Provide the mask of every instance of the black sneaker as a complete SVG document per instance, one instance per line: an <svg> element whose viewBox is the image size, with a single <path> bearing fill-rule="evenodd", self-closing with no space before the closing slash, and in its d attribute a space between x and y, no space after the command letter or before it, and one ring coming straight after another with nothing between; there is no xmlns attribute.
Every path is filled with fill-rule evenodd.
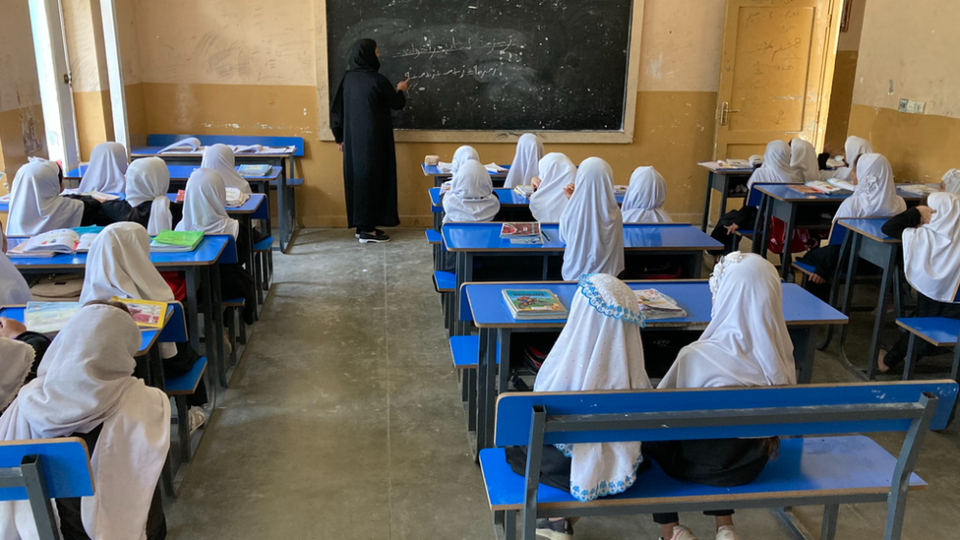
<svg viewBox="0 0 960 540"><path fill-rule="evenodd" d="M538 519L536 527L536 536L538 539L553 540L573 540L573 527L568 519L553 521L546 519Z"/></svg>
<svg viewBox="0 0 960 540"><path fill-rule="evenodd" d="M374 229L374 233L378 236L385 236L385 232L379 229ZM359 228L355 234L355 238L360 238L362 233L361 234Z"/></svg>
<svg viewBox="0 0 960 540"><path fill-rule="evenodd" d="M390 241L390 237L386 234L382 234L378 235L374 233L360 233L359 238L358 236L360 244L375 243L385 243Z"/></svg>

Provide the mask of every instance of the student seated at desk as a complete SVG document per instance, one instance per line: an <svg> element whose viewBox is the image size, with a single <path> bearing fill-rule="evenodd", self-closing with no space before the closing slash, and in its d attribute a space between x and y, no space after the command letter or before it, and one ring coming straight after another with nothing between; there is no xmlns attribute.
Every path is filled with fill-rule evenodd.
<svg viewBox="0 0 960 540"><path fill-rule="evenodd" d="M79 185L79 194L94 191L106 193L122 193L125 189L125 175L128 168L127 153L123 145L115 142L104 142L96 146L91 152L89 165L84 174Z"/></svg>
<svg viewBox="0 0 960 540"><path fill-rule="evenodd" d="M539 161L544 157L544 149L542 141L537 135L528 133L521 136L518 141L515 157L503 186L511 189L521 185L532 185L532 179L539 176Z"/></svg>
<svg viewBox="0 0 960 540"><path fill-rule="evenodd" d="M151 388L132 376L136 365L134 357L141 344L140 331L123 304L85 305L61 330L40 367L37 378L24 386L0 419L0 439L7 441L67 437L82 437L90 451L95 494L90 497L56 500L62 536L68 539L111 538L159 540L166 535L158 482L170 445L170 406L168 397L159 389ZM0 536L10 539L36 537L36 527L29 501L0 502Z"/></svg>
<svg viewBox="0 0 960 540"><path fill-rule="evenodd" d="M4 411L17 395L22 386L26 383L34 364L35 358L35 351L31 346L25 343L4 337L0 333L0 412Z"/></svg>
<svg viewBox="0 0 960 540"><path fill-rule="evenodd" d="M854 136L849 136L845 144L845 152L844 159L848 166L840 168L834 171L821 171L821 180L836 179L850 181L855 175L856 162L862 155L874 153L873 148L871 143L865 139Z"/></svg>
<svg viewBox="0 0 960 540"><path fill-rule="evenodd" d="M908 282L918 292L917 307L917 317L942 317L960 319L960 304L954 303L957 285L960 281L960 196L949 193L936 193L929 196L928 205L910 209L894 217L883 226L882 231L889 236L903 239L904 272ZM877 365L882 373L897 367L906 358L909 334L904 332L889 352L881 351ZM917 359L945 352L919 338L916 342Z"/></svg>
<svg viewBox="0 0 960 540"><path fill-rule="evenodd" d="M567 206L569 197L565 194L564 189L574 184L577 172L577 168L567 156L561 153L549 153L541 159L538 166L540 176L532 178L532 185L535 190L529 200L529 208L535 220L542 223L558 223L563 212Z"/></svg>
<svg viewBox="0 0 960 540"><path fill-rule="evenodd" d="M601 158L591 157L582 162L577 173L575 185L564 188L570 199L560 219L559 228L560 238L566 245L563 257L562 275L564 280L575 281L583 274L604 273L619 276L625 269L623 226L622 218L613 187L613 171L609 164Z"/></svg>
<svg viewBox="0 0 960 540"><path fill-rule="evenodd" d="M461 164L451 183L451 191L441 194L441 200L445 213L444 222L487 222L492 221L500 210L500 203L498 197L494 194L492 181L489 173L483 165L473 159ZM456 263L456 254L451 252L445 252L445 270L450 271L455 271Z"/></svg>
<svg viewBox="0 0 960 540"><path fill-rule="evenodd" d="M32 158L30 162L22 166L17 173L13 183L10 201L7 234L14 236L31 236L57 229L68 228L97 224L101 206L99 202L89 197L59 196L63 189L63 174L58 164L44 159Z"/></svg>
<svg viewBox="0 0 960 540"><path fill-rule="evenodd" d="M960 170L956 169L952 169L943 176L940 188L940 192L948 192L956 195L960 195Z"/></svg>
<svg viewBox="0 0 960 540"><path fill-rule="evenodd" d="M586 392L648 389L652 387L645 370L643 347L639 327L641 323L636 297L627 285L611 275L596 274L580 276L578 290L572 302L568 321L538 374L534 388L535 392ZM582 502L586 502L625 491L634 484L642 459L640 442L578 444L566 449L563 445L544 446L542 456L541 483L566 491ZM553 519L537 520L537 535L556 540L569 540L573 538L572 520ZM506 450L506 459L515 473L525 474L526 448L511 447Z"/></svg>
<svg viewBox="0 0 960 540"><path fill-rule="evenodd" d="M782 288L779 275L773 265L758 255L735 252L722 258L717 264L709 282L714 296L711 322L698 341L682 349L674 364L658 386L659 389L682 388L749 387L795 385L797 381L792 342L782 314ZM779 439L735 439L668 441L644 444L644 455L654 458L667 474L678 479L716 487L730 487L748 484L757 478L770 458L778 453ZM654 514L654 521L662 526L663 538L670 540L698 540L691 530L680 525L677 513ZM704 512L716 517L716 540L735 540L739 537L733 525L732 510Z"/></svg>
<svg viewBox="0 0 960 540"><path fill-rule="evenodd" d="M231 148L223 144L215 144L208 147L204 150L201 165L202 168L211 169L219 173L225 186L238 189L243 193L248 194L252 193L249 182L242 177L236 169L235 160L235 156Z"/></svg>
<svg viewBox="0 0 960 540"><path fill-rule="evenodd" d="M162 159L155 157L137 159L129 167L126 174L125 200L105 201L102 205L103 212L113 222L133 222L145 227L149 235L156 235L165 230L172 230L182 215L182 204L172 204L167 196L170 180L168 167ZM172 205L174 212L170 211Z"/></svg>
<svg viewBox="0 0 960 540"><path fill-rule="evenodd" d="M847 218L886 217L895 215L906 210L906 202L897 194L891 164L882 154L866 154L859 157L854 165L855 170L850 179L856 186L854 193L841 204L834 218L834 229L838 219ZM807 287L813 293L822 299L826 299L829 293L828 283L840 262L839 258L841 249L841 245L829 245L811 250L798 261L815 266L815 271L809 281L813 284Z"/></svg>
<svg viewBox="0 0 960 540"><path fill-rule="evenodd" d="M139 224L126 222L109 225L95 239L88 254L83 286L79 302L84 303L96 300L107 301L114 297L164 302L175 302L173 292L150 261L149 245L150 241L145 229ZM189 372L200 357L189 343L159 343L159 348L165 376L170 377L183 375ZM202 407L207 402L205 385L201 379L196 392L186 398L191 408L188 413L191 431L197 430L205 421L206 417Z"/></svg>
<svg viewBox="0 0 960 540"><path fill-rule="evenodd" d="M201 167L192 173L187 183L183 209L183 218L176 227L175 231L201 231L207 234L231 234L236 240L236 248L240 261L245 260L251 246L245 230L241 229L237 220L230 218L225 210L226 200L225 186L218 172ZM222 298L229 299L242 297L246 300L242 318L246 324L254 324L256 314L256 297L255 284L248 270L243 269L239 264L219 264L218 268L220 273L221 291Z"/></svg>
<svg viewBox="0 0 960 540"><path fill-rule="evenodd" d="M624 223L669 223L673 221L669 214L662 208L666 197L666 182L662 175L652 166L637 168L632 175L621 209Z"/></svg>
<svg viewBox="0 0 960 540"><path fill-rule="evenodd" d="M753 183L802 183L802 179L796 169L791 166L792 152L790 146L784 141L776 140L769 142L765 150L763 165L754 171L748 182L748 187L752 189ZM752 228L758 211L756 207L745 206L738 210L731 211L722 216L711 235L714 239L724 244L723 254L728 254L736 249L738 241L736 231L742 228Z"/></svg>
<svg viewBox="0 0 960 540"><path fill-rule="evenodd" d="M802 182L811 182L820 180L820 169L817 154L812 144L800 138L793 138L790 143L791 149L791 167L796 171Z"/></svg>
<svg viewBox="0 0 960 540"><path fill-rule="evenodd" d="M479 162L480 158L478 153L472 146L461 146L456 151L453 157L451 171L454 175L459 171L461 166L468 161L475 161Z"/></svg>

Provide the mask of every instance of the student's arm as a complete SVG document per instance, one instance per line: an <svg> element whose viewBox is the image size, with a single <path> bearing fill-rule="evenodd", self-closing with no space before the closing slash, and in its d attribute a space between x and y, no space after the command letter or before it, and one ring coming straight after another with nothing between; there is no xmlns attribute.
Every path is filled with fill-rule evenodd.
<svg viewBox="0 0 960 540"><path fill-rule="evenodd" d="M102 202L101 205L102 210L105 216L113 223L129 221L138 221L131 218L134 209L125 201L117 200Z"/></svg>
<svg viewBox="0 0 960 540"><path fill-rule="evenodd" d="M922 217L920 211L916 208L912 208L888 220L882 227L882 232L888 236L898 239L902 239L903 233L905 229L919 227L922 223Z"/></svg>
<svg viewBox="0 0 960 540"><path fill-rule="evenodd" d="M100 225L108 225L107 218L102 212L102 206L101 202L89 196L71 195L63 195L63 197L79 201L84 205L81 222L81 226Z"/></svg>
<svg viewBox="0 0 960 540"><path fill-rule="evenodd" d="M0 337L4 337L12 340L19 341L31 346L34 350L35 354L34 362L31 368L29 379L35 378L38 366L51 343L51 339L42 334L28 331L23 323L4 317L0 317Z"/></svg>

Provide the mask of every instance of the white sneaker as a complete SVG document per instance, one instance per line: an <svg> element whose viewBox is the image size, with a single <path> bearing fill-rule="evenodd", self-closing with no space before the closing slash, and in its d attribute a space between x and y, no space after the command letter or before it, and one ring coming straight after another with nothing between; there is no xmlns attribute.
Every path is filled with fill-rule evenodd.
<svg viewBox="0 0 960 540"><path fill-rule="evenodd" d="M716 540L739 540L739 536L734 526L722 526L717 530Z"/></svg>
<svg viewBox="0 0 960 540"><path fill-rule="evenodd" d="M188 410L188 422L191 434L205 424L206 420L206 414L203 408L195 405Z"/></svg>
<svg viewBox="0 0 960 540"><path fill-rule="evenodd" d="M688 528L684 526L675 526L673 531L673 535L670 540L699 540L693 532Z"/></svg>

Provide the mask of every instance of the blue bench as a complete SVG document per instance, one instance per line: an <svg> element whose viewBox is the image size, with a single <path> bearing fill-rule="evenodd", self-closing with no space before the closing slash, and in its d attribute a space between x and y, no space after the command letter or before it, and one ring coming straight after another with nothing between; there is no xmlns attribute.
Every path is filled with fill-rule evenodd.
<svg viewBox="0 0 960 540"><path fill-rule="evenodd" d="M744 205L746 207L753 207L758 208L757 216L754 227L753 229L738 229L736 233L738 236L748 238L755 241L754 237L757 230L761 230L759 226L762 212L760 207L763 201L763 193L756 189L751 188L745 200ZM753 187L767 185L767 183L755 183Z"/></svg>
<svg viewBox="0 0 960 540"><path fill-rule="evenodd" d="M254 263L254 278L256 282L257 300L260 305L264 304L265 296L271 285L273 276L273 262L272 247L274 240L273 236L269 236L253 245Z"/></svg>
<svg viewBox="0 0 960 540"><path fill-rule="evenodd" d="M440 232L433 229L427 229L425 232L428 243L433 244L442 244L442 236Z"/></svg>
<svg viewBox="0 0 960 540"><path fill-rule="evenodd" d="M245 306L245 299L242 297L223 301L222 306L227 314L226 323L226 328L231 349L229 363L230 367L236 367L237 363L238 333L237 328L239 325L239 344L246 344L246 325L242 318L241 313Z"/></svg>
<svg viewBox="0 0 960 540"><path fill-rule="evenodd" d="M480 452L481 468L491 510L504 525L506 539L515 540L516 513L521 511L522 539L534 540L536 518L631 514L773 507L793 530L801 532L782 508L803 505L825 506L821 540L833 540L840 504L884 502L888 505L885 540L899 539L909 490L925 489L926 483L913 472L926 432L945 428L959 390L954 381L691 390L578 393L512 393L500 396L497 406L495 446ZM669 478L656 463L639 475L634 486L617 495L582 504L567 492L539 484L543 444L774 437L801 437L782 440L779 458L771 461L757 480L743 487L715 488ZM873 432L906 432L899 459L865 436L839 436ZM515 474L504 459L506 446L527 446L526 477Z"/></svg>
<svg viewBox="0 0 960 540"><path fill-rule="evenodd" d="M953 381L957 381L960 374L960 347L956 347L960 333L960 320L941 317L933 318L897 318L897 325L910 333L908 348L903 376L903 380L909 380L913 378L916 365L916 339L920 338L937 347L954 347L954 355L950 377Z"/></svg>
<svg viewBox="0 0 960 540"><path fill-rule="evenodd" d="M80 438L59 438L4 442L0 443L0 501L29 501L40 540L59 540L61 535L56 514L50 499L59 498L85 497L94 495L94 488L88 450L85 443Z"/></svg>
<svg viewBox="0 0 960 540"><path fill-rule="evenodd" d="M176 405L180 460L180 469L183 470L183 465L190 462L192 458L191 436L188 415L189 407L186 400L187 396L192 395L196 392L199 384L204 376L207 365L207 357L201 357L194 364L190 371L183 375L167 378L165 382L165 392L169 397L173 397ZM173 497L177 496L174 478L176 474L173 470L169 457L162 474L162 479L167 493Z"/></svg>

